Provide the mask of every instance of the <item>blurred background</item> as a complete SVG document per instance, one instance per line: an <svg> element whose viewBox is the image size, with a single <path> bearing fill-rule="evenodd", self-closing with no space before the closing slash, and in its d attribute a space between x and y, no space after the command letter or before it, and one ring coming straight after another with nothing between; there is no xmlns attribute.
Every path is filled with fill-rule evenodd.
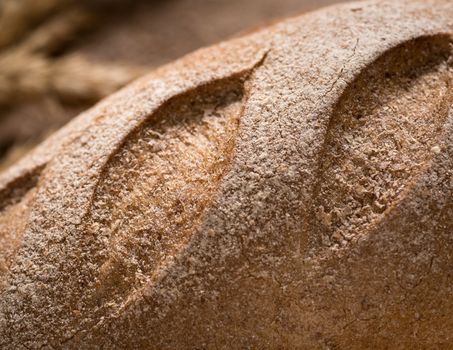
<svg viewBox="0 0 453 350"><path fill-rule="evenodd" d="M284 17L296 15L342 0L130 0L0 0L0 171L5 169L47 136L82 111L137 77L159 66L201 47L206 46L273 22Z"/></svg>

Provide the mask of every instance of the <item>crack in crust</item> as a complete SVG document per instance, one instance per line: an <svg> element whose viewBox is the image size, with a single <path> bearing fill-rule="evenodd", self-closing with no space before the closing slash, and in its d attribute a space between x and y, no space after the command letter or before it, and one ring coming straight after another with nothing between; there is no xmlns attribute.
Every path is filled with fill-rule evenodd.
<svg viewBox="0 0 453 350"><path fill-rule="evenodd" d="M94 265L96 288L94 295L86 295L85 309L113 310L120 308L128 294L141 287L152 275L157 273L160 264L173 255L186 243L201 221L204 209L209 206L232 157L234 144L245 97L244 88L246 76L238 76L209 84L183 95L174 97L160 109L126 141L111 159L102 174L83 231L96 238L97 242L89 244L93 250L90 260Z"/></svg>
<svg viewBox="0 0 453 350"><path fill-rule="evenodd" d="M408 191L415 178L428 167L433 155L442 151L437 144L442 133L452 100L453 68L449 63L453 58L452 39L450 35L438 35L414 39L389 51L365 68L357 78L349 84L336 105L328 126L323 147L319 157L318 179L313 192L313 244L334 247L343 246L364 236L400 199Z"/></svg>
<svg viewBox="0 0 453 350"><path fill-rule="evenodd" d="M236 71L227 78L216 79L170 98L125 137L106 162L97 175L96 186L83 226L79 230L85 236L76 244L68 243L73 258L82 256L86 258L73 260L65 270L70 276L78 276L76 285L71 291L75 298L67 297L65 301L69 312L75 318L74 329L91 327L101 319L102 312L114 312L127 302L128 294L136 292L145 281L158 272L159 266L190 238L190 234L201 220L203 209L208 206L233 156L233 148L246 95L245 84L255 68L262 64L266 56L265 51L250 68ZM17 219L15 212L19 213L20 224L26 224L37 181L31 186L30 195L24 195L23 204L19 197L14 201L19 202L3 213L7 220ZM49 335L51 342L42 346L51 345L60 335ZM68 336L63 334L64 342L71 340L78 331ZM22 241L17 238L15 252ZM19 230L21 235L25 230L25 226ZM12 187L17 182L11 182L8 188Z"/></svg>
<svg viewBox="0 0 453 350"><path fill-rule="evenodd" d="M0 215L0 224L13 230L20 247L8 255L0 302L0 348L212 348L234 346L238 348L321 347L360 348L370 344L390 348L393 342L383 336L393 330L392 320L398 319L398 331L409 345L429 336L443 342L453 325L441 312L453 310L450 289L452 209L452 116L446 117L451 100L451 63L452 3L444 0L377 1L340 6L289 20L248 36L201 51L159 70L99 104L58 136L58 150L39 151L0 180L10 184ZM14 184L14 174L23 174L38 164L45 168L37 181ZM427 319L422 338L413 336L411 316L421 309Z"/></svg>

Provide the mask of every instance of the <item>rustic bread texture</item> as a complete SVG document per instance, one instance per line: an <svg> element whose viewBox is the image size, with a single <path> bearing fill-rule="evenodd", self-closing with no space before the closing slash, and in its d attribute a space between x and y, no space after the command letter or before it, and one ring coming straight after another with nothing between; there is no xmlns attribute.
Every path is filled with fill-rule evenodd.
<svg viewBox="0 0 453 350"><path fill-rule="evenodd" d="M78 117L0 177L0 344L2 348L128 348L132 349L243 348L361 349L366 348L448 348L453 342L452 254L453 244L453 90L453 4L450 0L360 2L338 6L285 21L250 35L197 52L148 75Z"/></svg>

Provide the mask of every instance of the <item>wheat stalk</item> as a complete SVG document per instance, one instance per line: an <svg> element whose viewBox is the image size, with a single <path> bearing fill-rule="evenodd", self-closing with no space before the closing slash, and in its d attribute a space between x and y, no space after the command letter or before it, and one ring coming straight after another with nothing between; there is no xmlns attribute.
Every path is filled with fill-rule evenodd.
<svg viewBox="0 0 453 350"><path fill-rule="evenodd" d="M64 100L81 101L95 101L115 91L144 72L142 68L111 64L97 64L87 61L83 56L75 55L52 62L39 55L28 55L22 51L16 51L0 58L0 105L7 105L13 103L19 103L25 100L48 94L53 94ZM27 68L25 73L23 67Z"/></svg>
<svg viewBox="0 0 453 350"><path fill-rule="evenodd" d="M0 35L0 48L3 48L14 43L31 28L37 23L58 10L68 5L71 1L67 0L2 0L0 3L0 22L1 26Z"/></svg>
<svg viewBox="0 0 453 350"><path fill-rule="evenodd" d="M51 55L84 29L95 23L95 16L74 0L0 0L0 108L22 104L29 99L49 98L71 103L94 102L111 93L146 71L146 68L121 64L101 63L91 62L81 55L73 54L69 56L55 57ZM0 171L6 164L10 164L31 147L33 142L16 142L0 163ZM0 113L0 123L3 117ZM6 151L0 148L0 153Z"/></svg>
<svg viewBox="0 0 453 350"><path fill-rule="evenodd" d="M87 61L82 55L74 55L56 62L51 68L51 72L50 87L57 95L64 99L77 100L98 100L105 96L109 95L137 77L144 74L146 68L116 64L97 64Z"/></svg>
<svg viewBox="0 0 453 350"><path fill-rule="evenodd" d="M113 92L133 79L145 72L145 68L120 64L98 63L90 62L80 55L73 55L69 57L55 58L49 57L47 53L54 51L79 31L94 22L91 14L79 8L69 8L55 16L30 33L28 37L17 45L10 47L0 52L0 106L4 106L23 102L25 100L51 94L66 100L86 100L95 101Z"/></svg>

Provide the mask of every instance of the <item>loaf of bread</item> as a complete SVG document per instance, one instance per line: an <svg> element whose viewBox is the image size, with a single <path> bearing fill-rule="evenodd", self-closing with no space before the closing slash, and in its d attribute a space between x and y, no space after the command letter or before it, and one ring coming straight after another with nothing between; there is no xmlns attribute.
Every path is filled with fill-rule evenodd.
<svg viewBox="0 0 453 350"><path fill-rule="evenodd" d="M198 51L157 70L98 104L55 134L0 177L0 349L444 349L453 348L453 2L449 0L383 0L343 4L287 20L219 45Z"/></svg>

